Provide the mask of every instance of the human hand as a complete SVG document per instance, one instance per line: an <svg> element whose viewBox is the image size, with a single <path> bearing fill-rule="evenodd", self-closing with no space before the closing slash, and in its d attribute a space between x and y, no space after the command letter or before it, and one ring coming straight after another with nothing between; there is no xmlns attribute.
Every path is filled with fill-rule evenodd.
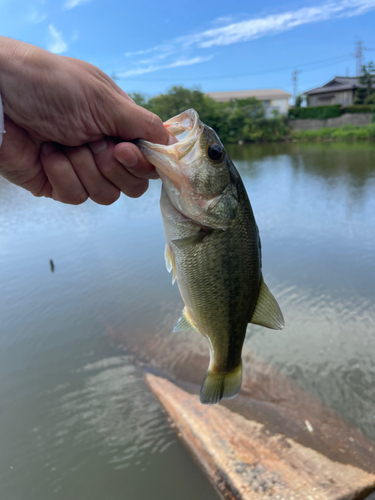
<svg viewBox="0 0 375 500"><path fill-rule="evenodd" d="M98 203L108 205L117 200L121 191L132 197L138 197L148 189L148 179L157 177L154 167L147 161L134 144L120 141L129 141L140 138L166 145L170 138L161 121L157 116L136 105L129 96L104 73L93 65L76 59L55 55L31 45L6 38L0 36L0 91L4 107L6 132L0 151L0 174L10 181L30 191L33 195L50 197L61 202L75 204L83 203L89 197Z"/></svg>

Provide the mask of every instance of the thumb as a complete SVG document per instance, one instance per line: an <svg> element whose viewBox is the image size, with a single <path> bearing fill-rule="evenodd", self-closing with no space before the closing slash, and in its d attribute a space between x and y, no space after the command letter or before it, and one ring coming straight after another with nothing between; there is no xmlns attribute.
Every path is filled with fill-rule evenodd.
<svg viewBox="0 0 375 500"><path fill-rule="evenodd" d="M28 190L35 196L40 196L48 179L42 168L39 158L39 145L32 140L26 131L17 125L9 118L5 117L4 127L6 132L3 136L3 141L0 150L0 174L9 181Z"/></svg>
<svg viewBox="0 0 375 500"><path fill-rule="evenodd" d="M125 100L122 96L118 96L119 105L115 107L112 114L113 126L115 128L116 136L124 140L144 139L156 143L166 145L168 144L170 136L164 126L162 121L158 116L129 100ZM106 135L114 135L113 131L110 133Z"/></svg>

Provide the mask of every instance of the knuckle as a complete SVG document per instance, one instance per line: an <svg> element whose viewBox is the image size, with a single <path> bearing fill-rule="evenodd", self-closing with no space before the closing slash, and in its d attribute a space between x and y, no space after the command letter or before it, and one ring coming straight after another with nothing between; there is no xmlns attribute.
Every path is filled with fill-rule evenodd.
<svg viewBox="0 0 375 500"><path fill-rule="evenodd" d="M115 173L117 166L115 162L110 161L107 161L103 162L98 162L96 163L99 170L105 177L110 178Z"/></svg>
<svg viewBox="0 0 375 500"><path fill-rule="evenodd" d="M163 123L160 117L153 113L149 113L146 126L146 132L148 136L153 136L159 133L164 128Z"/></svg>

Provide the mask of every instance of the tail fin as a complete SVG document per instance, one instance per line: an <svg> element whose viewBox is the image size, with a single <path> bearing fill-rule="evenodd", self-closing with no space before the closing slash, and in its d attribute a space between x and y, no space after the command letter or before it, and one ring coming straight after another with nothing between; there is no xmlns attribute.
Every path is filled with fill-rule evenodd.
<svg viewBox="0 0 375 500"><path fill-rule="evenodd" d="M208 370L202 384L200 394L200 400L202 404L216 404L222 399L230 399L236 396L241 389L242 377L242 361L236 368L230 372L215 373Z"/></svg>

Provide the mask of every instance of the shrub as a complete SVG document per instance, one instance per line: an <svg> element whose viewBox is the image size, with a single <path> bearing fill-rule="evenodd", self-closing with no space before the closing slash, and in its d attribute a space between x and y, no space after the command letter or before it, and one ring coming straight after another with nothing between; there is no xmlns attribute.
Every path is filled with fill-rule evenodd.
<svg viewBox="0 0 375 500"><path fill-rule="evenodd" d="M336 117L340 116L341 105L327 105L329 106L305 107L297 108L293 108L289 110L289 119L324 119Z"/></svg>
<svg viewBox="0 0 375 500"><path fill-rule="evenodd" d="M347 140L353 140L351 141L362 140L375 139L375 123L369 125L363 126L346 125L342 127L328 128L323 128L316 130L294 131L292 134L292 138L304 141L340 140L344 141Z"/></svg>
<svg viewBox="0 0 375 500"><path fill-rule="evenodd" d="M350 113L371 113L373 110L373 106L369 105L352 105L350 106L349 106L341 108L341 114Z"/></svg>

